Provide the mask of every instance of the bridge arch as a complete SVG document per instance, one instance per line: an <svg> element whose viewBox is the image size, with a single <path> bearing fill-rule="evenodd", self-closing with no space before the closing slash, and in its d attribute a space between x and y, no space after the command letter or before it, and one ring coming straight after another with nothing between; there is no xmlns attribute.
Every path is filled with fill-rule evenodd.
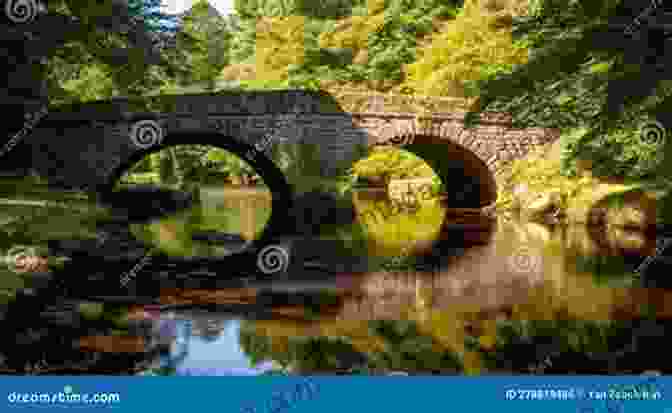
<svg viewBox="0 0 672 413"><path fill-rule="evenodd" d="M497 185L492 171L483 159L470 149L456 142L432 134L419 134L408 137L396 137L384 143L375 145L392 146L410 152L423 159L434 170L448 190L446 204L454 208L481 208L493 204L497 198Z"/></svg>
<svg viewBox="0 0 672 413"><path fill-rule="evenodd" d="M120 179L131 167L151 154L176 146L187 145L199 145L210 146L231 152L247 162L262 179L272 193L271 214L260 237L252 242L248 249L252 249L274 241L286 234L289 229L288 211L291 211L293 203L293 190L282 172L272 160L259 151L252 145L231 137L226 137L218 133L199 131L184 131L167 134L161 143L134 152L130 155L109 174L105 183L96 188L100 198L103 203L112 197L116 184Z"/></svg>

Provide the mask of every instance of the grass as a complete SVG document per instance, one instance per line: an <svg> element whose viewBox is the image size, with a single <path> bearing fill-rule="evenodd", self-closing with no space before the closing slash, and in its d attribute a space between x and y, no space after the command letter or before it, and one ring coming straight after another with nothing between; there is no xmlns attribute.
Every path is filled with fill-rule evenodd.
<svg viewBox="0 0 672 413"><path fill-rule="evenodd" d="M0 178L0 198L14 198L18 196L24 199L59 199L63 200L80 199L88 199L87 193L81 192L61 191L52 189L47 186L47 181L39 177L30 175L23 177L4 177Z"/></svg>

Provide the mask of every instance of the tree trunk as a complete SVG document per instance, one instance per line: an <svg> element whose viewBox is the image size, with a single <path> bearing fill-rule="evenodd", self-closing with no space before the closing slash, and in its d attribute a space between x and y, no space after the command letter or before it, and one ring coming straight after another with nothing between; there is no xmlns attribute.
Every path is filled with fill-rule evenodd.
<svg viewBox="0 0 672 413"><path fill-rule="evenodd" d="M171 176L172 165L172 161L169 153L163 152L159 152L160 158L160 163L159 174L160 182L163 184L169 183Z"/></svg>
<svg viewBox="0 0 672 413"><path fill-rule="evenodd" d="M169 148L168 150L171 157L172 164L173 168L173 177L176 181L178 187L182 187L184 183L184 179L183 172L182 168L177 156L175 148Z"/></svg>

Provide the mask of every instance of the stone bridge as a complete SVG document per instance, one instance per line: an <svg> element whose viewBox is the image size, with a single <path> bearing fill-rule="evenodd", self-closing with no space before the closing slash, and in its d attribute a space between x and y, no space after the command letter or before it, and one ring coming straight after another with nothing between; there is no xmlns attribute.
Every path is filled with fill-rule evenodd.
<svg viewBox="0 0 672 413"><path fill-rule="evenodd" d="M536 128L520 130L512 129L509 116L501 114L484 114L476 127L466 129L463 121L467 111L463 101L444 98L423 98L424 108L428 103L432 109L418 116L417 97L397 95L373 95L353 93L335 99L331 94L300 91L269 91L265 92L231 92L212 94L160 96L145 98L122 98L63 107L49 113L20 145L27 145L32 153L33 169L53 181L72 187L89 189L109 180L113 170L141 151L151 151L174 142L188 142L196 137L214 142L238 141L246 148L257 148L268 155L267 148L280 141L299 144L311 143L318 144L323 176L333 176L342 173L356 161L367 154L367 149L374 145L395 145L418 155L428 162L447 186L449 194L459 194L448 204L457 207L483 207L496 201L495 172L507 161L523 156L536 146L551 142L559 136L559 131Z"/></svg>

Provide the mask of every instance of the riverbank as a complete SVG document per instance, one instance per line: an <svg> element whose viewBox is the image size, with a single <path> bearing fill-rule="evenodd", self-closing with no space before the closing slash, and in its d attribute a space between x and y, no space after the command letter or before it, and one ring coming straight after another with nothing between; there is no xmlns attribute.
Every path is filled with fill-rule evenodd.
<svg viewBox="0 0 672 413"><path fill-rule="evenodd" d="M656 225L668 220L665 205L672 188L669 183L660 180L638 181L627 181L623 179L595 177L591 171L591 166L588 162L580 163L580 177L566 177L561 174L561 145L559 140L524 158L513 162L497 174L498 200L493 209L497 214L506 218L516 217L535 222L613 226L647 231L655 229Z"/></svg>

